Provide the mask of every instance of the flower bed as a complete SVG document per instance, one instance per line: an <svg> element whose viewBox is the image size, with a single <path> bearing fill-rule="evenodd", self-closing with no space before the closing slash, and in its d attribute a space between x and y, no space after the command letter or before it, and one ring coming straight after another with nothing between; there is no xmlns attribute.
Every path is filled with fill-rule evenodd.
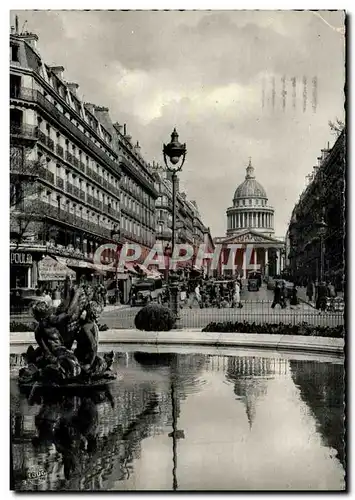
<svg viewBox="0 0 355 500"><path fill-rule="evenodd" d="M316 336L339 338L344 338L345 329L343 325L335 326L316 326L304 322L296 325L291 324L277 323L272 324L268 323L260 324L245 322L222 322L220 323L212 322L202 329L202 332L231 333L253 333L268 334L291 335Z"/></svg>
<svg viewBox="0 0 355 500"><path fill-rule="evenodd" d="M36 321L24 322L11 321L10 324L10 332L29 332L34 331L37 325ZM98 323L99 331L106 331L110 328L105 324L99 324Z"/></svg>

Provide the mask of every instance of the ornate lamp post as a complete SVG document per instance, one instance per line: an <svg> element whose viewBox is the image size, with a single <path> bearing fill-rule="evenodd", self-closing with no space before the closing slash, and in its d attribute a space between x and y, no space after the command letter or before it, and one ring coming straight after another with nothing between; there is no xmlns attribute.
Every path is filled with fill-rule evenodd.
<svg viewBox="0 0 355 500"><path fill-rule="evenodd" d="M164 162L166 167L168 171L172 173L173 202L172 212L172 254L174 251L175 242L176 224L176 187L177 173L182 170L183 164L184 164L187 151L186 148L186 144L181 144L178 140L178 134L175 127L171 135L171 140L169 144L163 146L163 152ZM167 158L169 158L170 164L168 163ZM182 163L179 164L180 158Z"/></svg>
<svg viewBox="0 0 355 500"><path fill-rule="evenodd" d="M115 277L116 281L115 292L115 301L117 305L118 303L119 296L118 277L118 266L119 262L118 255L116 255L116 270ZM120 239L120 229L116 224L113 229L111 231L111 238L116 241Z"/></svg>
<svg viewBox="0 0 355 500"><path fill-rule="evenodd" d="M163 152L164 162L167 169L172 175L173 206L172 207L172 235L171 254L174 255L174 251L176 238L176 187L177 173L182 170L185 160L187 151L186 148L186 144L181 144L178 139L178 134L175 127L171 135L171 141L167 145L163 144ZM171 305L173 313L177 318L178 312L178 295L179 287L175 278L174 281L171 285L171 298L172 300Z"/></svg>
<svg viewBox="0 0 355 500"><path fill-rule="evenodd" d="M327 229L327 225L324 219L324 212L323 210L320 221L316 223L316 229L317 227L320 243L320 282L324 281L324 249L325 251L324 245L324 241Z"/></svg>

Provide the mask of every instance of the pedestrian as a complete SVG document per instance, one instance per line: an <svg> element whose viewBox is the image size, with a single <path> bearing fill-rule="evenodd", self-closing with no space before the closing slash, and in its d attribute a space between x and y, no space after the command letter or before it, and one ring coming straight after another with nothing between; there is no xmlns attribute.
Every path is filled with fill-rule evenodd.
<svg viewBox="0 0 355 500"><path fill-rule="evenodd" d="M196 300L200 308L202 305L200 290L200 287L198 282L197 285L195 288L191 298L190 305L189 307L192 308L192 305Z"/></svg>
<svg viewBox="0 0 355 500"><path fill-rule="evenodd" d="M239 282L240 281L236 280L234 286L234 290L233 303L234 307L237 306L239 307L237 308L241 308L244 306L241 304L240 297L240 287Z"/></svg>
<svg viewBox="0 0 355 500"><path fill-rule="evenodd" d="M337 297L336 296L336 293L335 286L330 282L328 282L327 287L328 297L333 298Z"/></svg>
<svg viewBox="0 0 355 500"><path fill-rule="evenodd" d="M292 296L290 301L290 305L292 306L296 306L298 305L297 288L296 284L294 284L293 287L292 292Z"/></svg>
<svg viewBox="0 0 355 500"><path fill-rule="evenodd" d="M314 292L314 286L312 280L309 280L308 284L307 285L306 294L309 300L309 302L312 302L312 300Z"/></svg>
<svg viewBox="0 0 355 500"><path fill-rule="evenodd" d="M283 280L282 282L280 295L281 301L281 306L282 308L286 308L287 304L286 301L287 297L287 293L285 285L285 281Z"/></svg>
<svg viewBox="0 0 355 500"><path fill-rule="evenodd" d="M271 306L271 308L275 308L275 307L278 303L282 308L281 295L281 290L280 285L278 281L277 280L275 285L274 292L274 297L273 302Z"/></svg>
<svg viewBox="0 0 355 500"><path fill-rule="evenodd" d="M318 287L317 291L316 308L317 309L323 311L325 311L327 306L327 287L325 283L326 282L321 282Z"/></svg>

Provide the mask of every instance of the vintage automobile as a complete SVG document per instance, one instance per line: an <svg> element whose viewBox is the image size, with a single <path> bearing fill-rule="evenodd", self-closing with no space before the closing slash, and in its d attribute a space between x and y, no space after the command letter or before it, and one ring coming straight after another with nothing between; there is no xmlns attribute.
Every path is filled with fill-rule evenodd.
<svg viewBox="0 0 355 500"><path fill-rule="evenodd" d="M131 304L132 307L137 306L143 306L150 302L154 301L160 304L163 302L164 290L163 284L161 279L147 278L143 278L138 281L133 285L132 285Z"/></svg>
<svg viewBox="0 0 355 500"><path fill-rule="evenodd" d="M248 276L248 291L259 291L259 289L261 285L261 273L257 272L250 272Z"/></svg>

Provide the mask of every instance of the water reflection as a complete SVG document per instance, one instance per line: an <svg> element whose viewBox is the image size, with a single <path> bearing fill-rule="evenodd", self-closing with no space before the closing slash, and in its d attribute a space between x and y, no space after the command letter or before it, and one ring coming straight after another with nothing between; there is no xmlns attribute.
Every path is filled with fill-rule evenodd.
<svg viewBox="0 0 355 500"><path fill-rule="evenodd" d="M343 366L329 363L316 363L308 362L290 361L290 365L293 381L300 390L301 397L310 409L314 415L316 420L318 429L323 439L324 444L330 448L335 449L341 462L345 467L344 416L344 393L345 387Z"/></svg>
<svg viewBox="0 0 355 500"><path fill-rule="evenodd" d="M123 380L111 385L109 390L83 396L37 395L30 401L18 392L15 378L11 387L11 418L14 482L16 490L180 490L213 489L217 490L298 489L343 489L344 452L342 439L343 429L343 366L305 361L290 361L278 355L265 357L251 356L211 356L183 354L152 354L137 352L116 355L115 368L123 374ZM45 479L36 483L28 481L28 470L44 468ZM14 377L22 359L12 357L11 364Z"/></svg>

